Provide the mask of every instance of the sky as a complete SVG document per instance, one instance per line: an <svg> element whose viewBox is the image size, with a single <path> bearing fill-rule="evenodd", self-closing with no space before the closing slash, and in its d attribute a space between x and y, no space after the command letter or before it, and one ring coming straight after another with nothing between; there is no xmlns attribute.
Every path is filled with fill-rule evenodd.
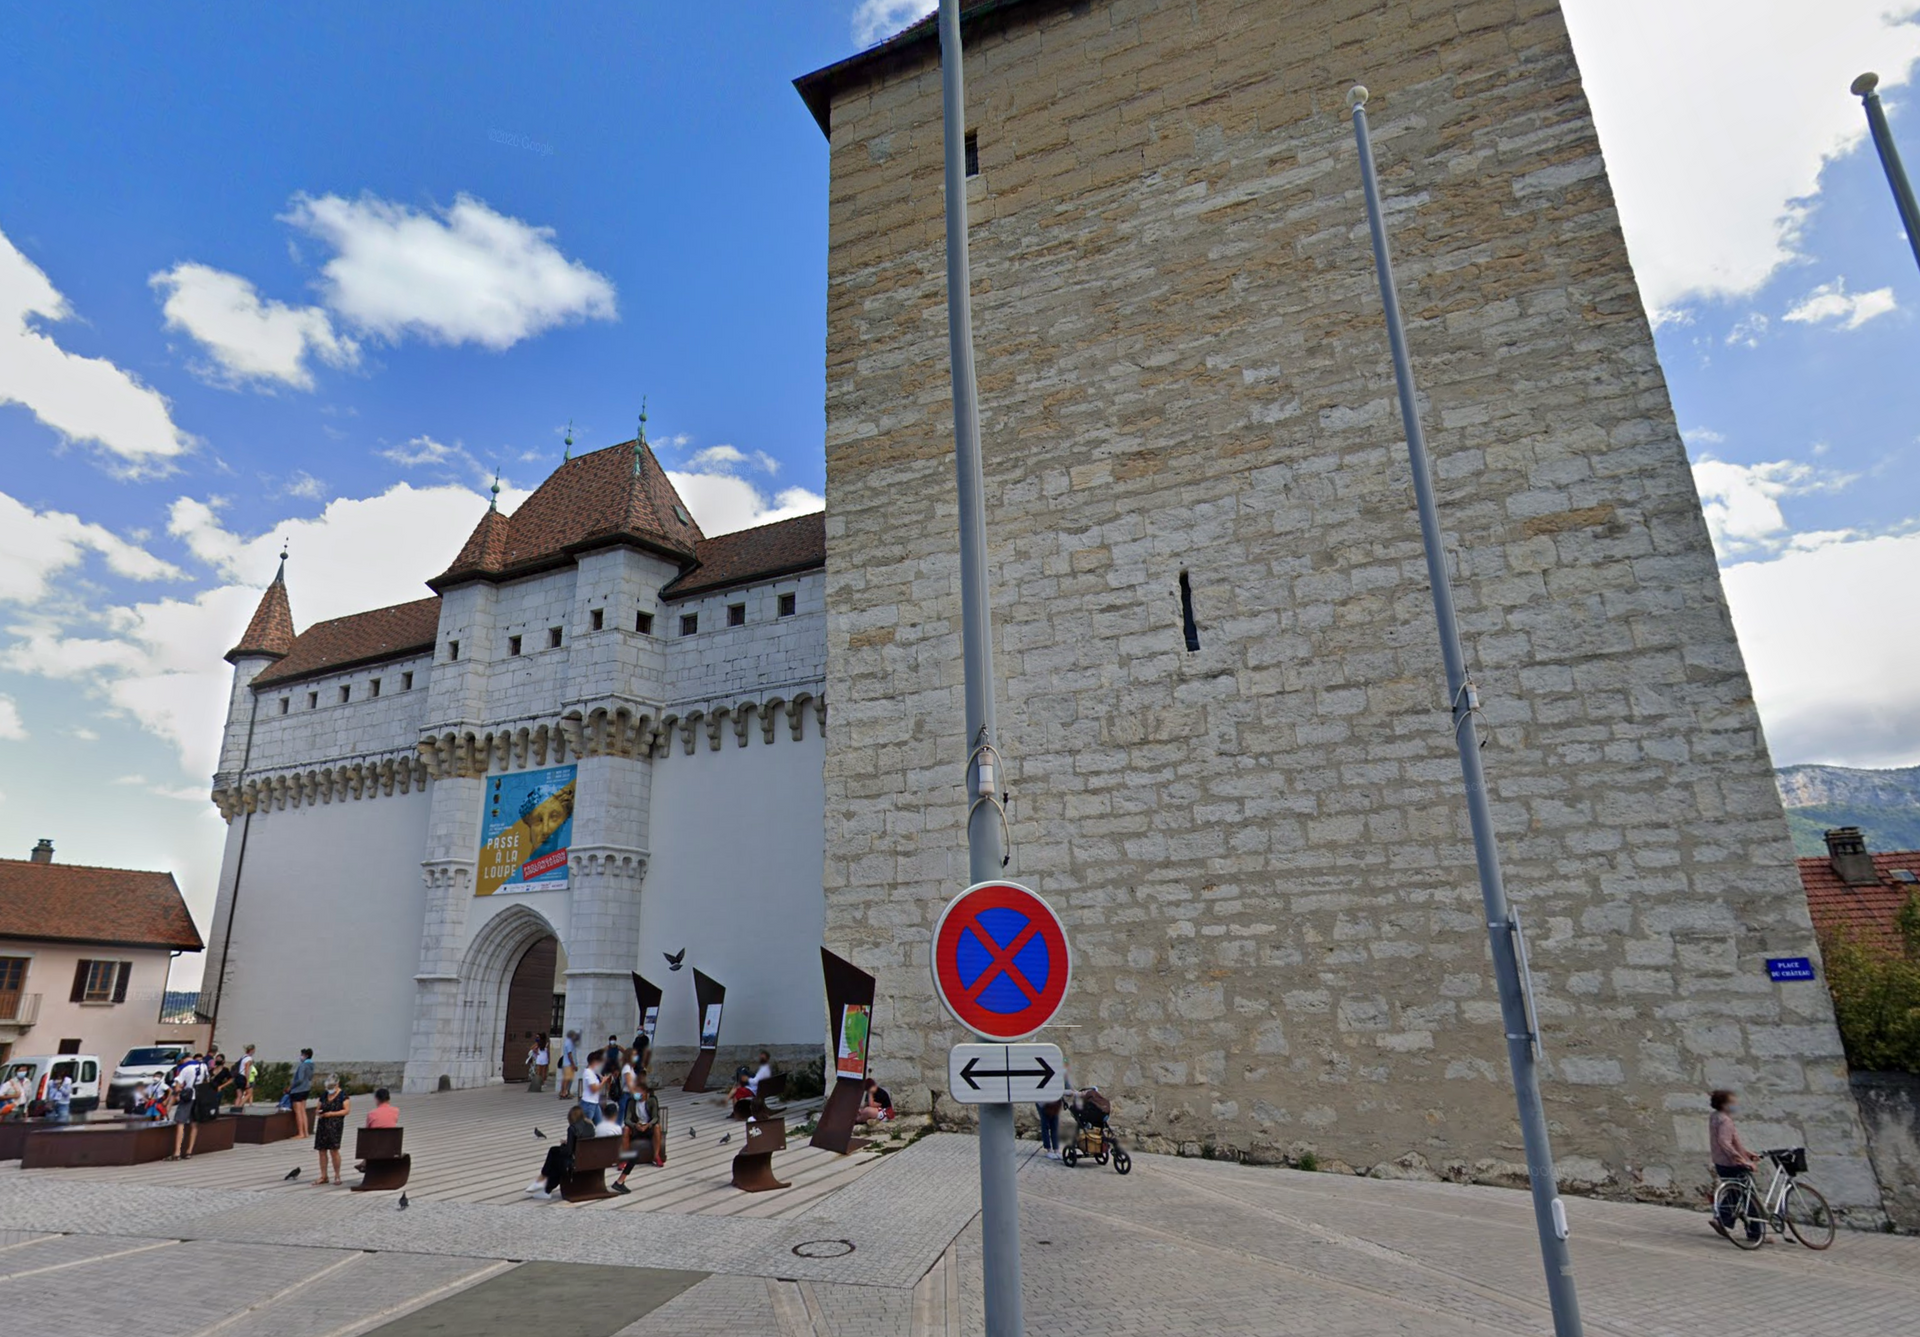
<svg viewBox="0 0 1920 1337"><path fill-rule="evenodd" d="M385 5L7 8L0 93L0 856L21 857L44 835L63 861L173 870L203 927L210 917L224 827L207 798L231 674L224 661L285 544L297 625L419 596L483 512L496 470L509 510L560 461L568 428L582 451L630 439L644 403L650 439L709 534L822 506L827 146L790 83L931 11L930 0L745 0L725 7L582 3L551 14ZM1920 56L1920 0L1565 0L1568 22L1775 760L1877 766L1920 763L1920 622L1900 615L1920 579L1920 278L1847 83L1876 68L1896 133L1920 170L1920 120L1907 83Z"/></svg>

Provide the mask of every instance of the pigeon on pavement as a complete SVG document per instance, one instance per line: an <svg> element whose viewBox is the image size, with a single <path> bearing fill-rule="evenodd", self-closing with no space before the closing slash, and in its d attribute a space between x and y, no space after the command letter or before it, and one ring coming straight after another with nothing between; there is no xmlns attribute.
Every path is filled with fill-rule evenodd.
<svg viewBox="0 0 1920 1337"><path fill-rule="evenodd" d="M398 1201L397 1208L403 1211L407 1209L409 1202L407 1194L403 1191Z"/></svg>
<svg viewBox="0 0 1920 1337"><path fill-rule="evenodd" d="M730 1141L731 1134L730 1133L723 1134L719 1141L723 1144Z"/></svg>
<svg viewBox="0 0 1920 1337"><path fill-rule="evenodd" d="M546 1140L546 1134L536 1126L533 1131L534 1135L537 1139Z"/></svg>
<svg viewBox="0 0 1920 1337"><path fill-rule="evenodd" d="M301 1173L302 1167L296 1166L283 1177L284 1181L292 1181L298 1178Z"/></svg>
<svg viewBox="0 0 1920 1337"><path fill-rule="evenodd" d="M696 1136L696 1130L690 1126L688 1130L689 1137L691 1138Z"/></svg>

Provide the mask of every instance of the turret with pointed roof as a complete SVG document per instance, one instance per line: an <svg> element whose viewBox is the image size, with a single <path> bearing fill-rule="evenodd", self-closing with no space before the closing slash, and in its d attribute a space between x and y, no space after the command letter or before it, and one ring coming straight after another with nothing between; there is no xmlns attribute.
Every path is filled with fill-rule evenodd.
<svg viewBox="0 0 1920 1337"><path fill-rule="evenodd" d="M654 551L684 565L692 564L703 535L642 435L634 440L567 460L509 517L492 508L485 514L448 570L427 583L438 593L473 580L505 580L563 564L582 552L624 544Z"/></svg>
<svg viewBox="0 0 1920 1337"><path fill-rule="evenodd" d="M231 664L242 658L264 658L277 660L285 657L293 647L295 633L285 581L286 551L282 551L278 572L266 590L241 639L224 657Z"/></svg>

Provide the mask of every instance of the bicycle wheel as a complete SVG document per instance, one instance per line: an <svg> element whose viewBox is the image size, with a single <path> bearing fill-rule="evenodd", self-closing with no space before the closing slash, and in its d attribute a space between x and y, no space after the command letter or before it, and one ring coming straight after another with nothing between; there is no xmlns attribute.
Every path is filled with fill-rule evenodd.
<svg viewBox="0 0 1920 1337"><path fill-rule="evenodd" d="M1764 1214L1760 1212L1750 1190L1743 1182L1722 1181L1716 1191L1714 1201L1715 1220L1730 1222L1725 1235L1736 1247L1747 1250L1758 1249L1764 1240L1765 1228Z"/></svg>
<svg viewBox="0 0 1920 1337"><path fill-rule="evenodd" d="M1781 1210L1788 1229L1802 1245L1812 1250L1824 1250L1834 1242L1836 1230L1834 1217L1822 1193L1806 1184L1797 1181L1787 1188Z"/></svg>

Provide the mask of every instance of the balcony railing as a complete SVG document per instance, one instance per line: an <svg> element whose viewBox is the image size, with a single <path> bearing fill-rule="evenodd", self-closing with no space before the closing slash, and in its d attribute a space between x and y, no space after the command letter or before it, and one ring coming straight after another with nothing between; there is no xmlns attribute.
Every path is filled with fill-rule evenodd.
<svg viewBox="0 0 1920 1337"><path fill-rule="evenodd" d="M42 995L38 993L0 993L0 1026L29 1027L37 1020Z"/></svg>

